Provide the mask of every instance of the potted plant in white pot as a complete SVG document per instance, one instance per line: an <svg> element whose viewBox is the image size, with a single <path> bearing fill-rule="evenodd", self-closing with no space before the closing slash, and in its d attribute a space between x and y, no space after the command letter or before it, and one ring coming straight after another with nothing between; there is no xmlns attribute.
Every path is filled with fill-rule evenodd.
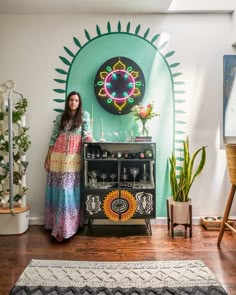
<svg viewBox="0 0 236 295"><path fill-rule="evenodd" d="M200 174L204 167L206 159L206 147L204 146L198 149L191 156L189 149L189 138L183 141L183 153L178 157L173 153L169 159L170 165L170 183L172 191L172 196L167 199L168 226L168 230L170 221L172 225L172 237L173 235L173 226L180 224L187 226L192 224L191 220L190 211L191 199L189 195L192 185L196 177ZM198 163L196 163L196 159L200 159ZM171 211L171 206L174 208ZM179 163L177 166L177 161Z"/></svg>

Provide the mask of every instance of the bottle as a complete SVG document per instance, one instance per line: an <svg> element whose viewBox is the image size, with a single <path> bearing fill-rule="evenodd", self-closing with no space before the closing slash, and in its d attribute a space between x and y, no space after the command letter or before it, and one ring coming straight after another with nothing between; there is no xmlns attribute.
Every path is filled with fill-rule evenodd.
<svg viewBox="0 0 236 295"><path fill-rule="evenodd" d="M139 152L138 154L138 158L143 159L145 158L145 156L144 152Z"/></svg>
<svg viewBox="0 0 236 295"><path fill-rule="evenodd" d="M146 158L151 159L153 158L153 151L150 149L146 149L144 152Z"/></svg>

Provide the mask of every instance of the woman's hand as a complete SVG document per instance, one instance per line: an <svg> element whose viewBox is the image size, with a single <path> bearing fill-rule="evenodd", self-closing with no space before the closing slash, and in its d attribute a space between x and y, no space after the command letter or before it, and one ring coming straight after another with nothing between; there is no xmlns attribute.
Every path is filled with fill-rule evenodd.
<svg viewBox="0 0 236 295"><path fill-rule="evenodd" d="M44 167L47 172L50 170L50 164L51 158L51 154L53 150L53 146L50 146L48 151L47 156L45 160Z"/></svg>
<svg viewBox="0 0 236 295"><path fill-rule="evenodd" d="M86 135L88 136L84 137L84 142L93 142L93 137L90 135Z"/></svg>
<svg viewBox="0 0 236 295"><path fill-rule="evenodd" d="M45 160L44 167L47 172L50 170L50 156L47 156Z"/></svg>

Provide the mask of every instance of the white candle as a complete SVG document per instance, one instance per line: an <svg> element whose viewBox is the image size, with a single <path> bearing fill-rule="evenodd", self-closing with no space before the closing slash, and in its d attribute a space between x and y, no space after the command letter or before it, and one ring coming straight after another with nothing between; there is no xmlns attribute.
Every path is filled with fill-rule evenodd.
<svg viewBox="0 0 236 295"><path fill-rule="evenodd" d="M93 119L93 104L92 104L91 117L92 121Z"/></svg>
<svg viewBox="0 0 236 295"><path fill-rule="evenodd" d="M103 135L103 119L101 117L101 132Z"/></svg>

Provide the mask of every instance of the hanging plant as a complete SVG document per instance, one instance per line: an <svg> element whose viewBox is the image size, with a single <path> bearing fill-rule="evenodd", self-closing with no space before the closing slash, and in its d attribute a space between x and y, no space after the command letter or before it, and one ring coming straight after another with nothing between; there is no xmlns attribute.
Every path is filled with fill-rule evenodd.
<svg viewBox="0 0 236 295"><path fill-rule="evenodd" d="M0 121L4 120L4 112L0 112Z"/></svg>
<svg viewBox="0 0 236 295"><path fill-rule="evenodd" d="M20 99L17 103L16 102L15 109L12 114L13 122L13 123L17 123L17 122L21 121L22 116L25 115L27 106L28 106L28 103L26 98L24 98Z"/></svg>

